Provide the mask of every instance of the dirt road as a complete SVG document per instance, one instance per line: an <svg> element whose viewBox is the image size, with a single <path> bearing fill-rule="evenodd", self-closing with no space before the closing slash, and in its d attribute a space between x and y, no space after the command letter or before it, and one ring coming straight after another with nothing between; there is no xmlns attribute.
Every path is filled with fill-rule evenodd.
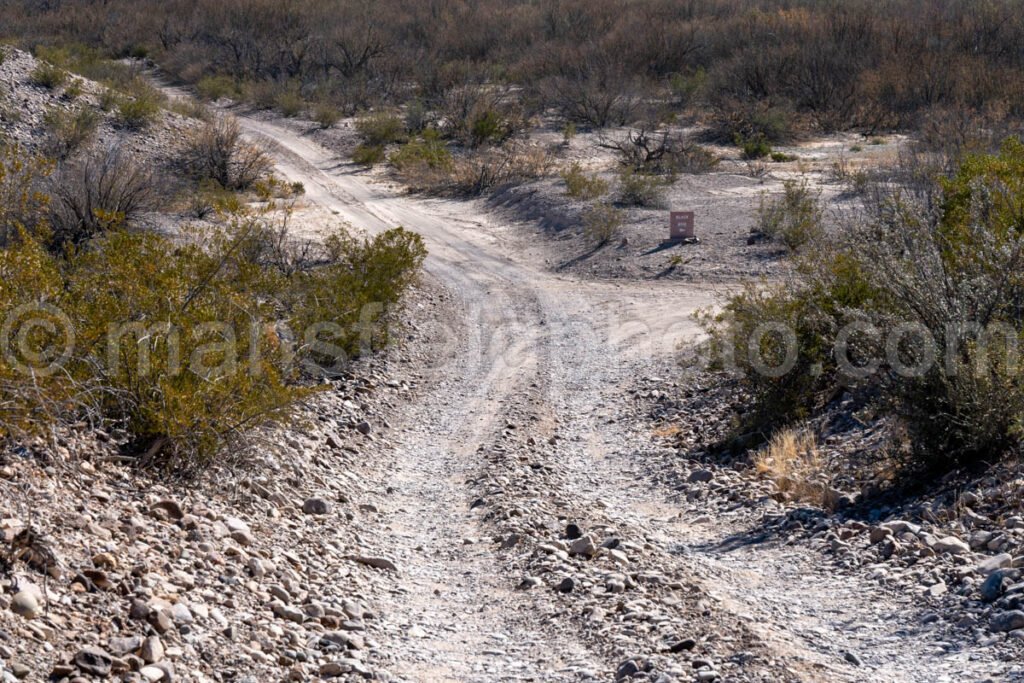
<svg viewBox="0 0 1024 683"><path fill-rule="evenodd" d="M734 530L728 520L697 527L670 502L672 493L652 483L642 455L649 444L619 417L633 380L642 375L669 376L677 348L699 333L689 315L716 302L716 292L688 284L650 281L623 283L580 281L552 274L516 253L507 232L474 203L413 198L374 182L285 123L241 118L248 133L270 143L282 174L305 184L307 200L371 233L401 225L423 235L431 252L425 270L453 294L456 307L425 394L394 427L398 444L380 470L392 491L379 537L364 539L367 546L393 557L399 568L385 620L394 655L387 668L398 679L419 681L608 680L649 669L649 680L725 680L934 681L998 678L1000 665L940 643L923 628L913 601L866 580L837 580L818 556L795 547L745 545L728 551L707 549ZM621 553L588 560L571 557L562 548L567 523L575 523ZM538 581L531 590L515 590L524 577Z"/></svg>

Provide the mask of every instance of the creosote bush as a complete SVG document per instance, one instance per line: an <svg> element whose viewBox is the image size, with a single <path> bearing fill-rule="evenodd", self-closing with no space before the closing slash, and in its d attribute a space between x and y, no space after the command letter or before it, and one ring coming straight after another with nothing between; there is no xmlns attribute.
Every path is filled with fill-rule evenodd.
<svg viewBox="0 0 1024 683"><path fill-rule="evenodd" d="M581 219L585 236L597 247L605 246L614 240L620 233L625 222L625 212L606 203L600 203L589 207L582 212Z"/></svg>
<svg viewBox="0 0 1024 683"><path fill-rule="evenodd" d="M52 90L59 88L67 82L68 75L65 70L43 61L34 68L30 76L32 83L38 86Z"/></svg>
<svg viewBox="0 0 1024 683"><path fill-rule="evenodd" d="M822 236L823 210L820 203L820 194L813 190L806 179L785 181L783 195L774 197L762 195L758 212L758 230L773 240L777 240L791 250L796 251L817 240Z"/></svg>
<svg viewBox="0 0 1024 683"><path fill-rule="evenodd" d="M756 401L748 417L753 426L779 425L814 413L844 389L895 413L907 427L918 465L935 466L990 460L1021 445L1024 409L1024 381L1018 367L1019 342L1024 336L1024 210L1024 143L1011 137L997 154L969 155L946 177L904 175L914 183L877 183L864 195L862 209L803 256L797 255L797 272L790 281L748 288L732 297L721 313L705 319L714 358L737 373Z"/></svg>
<svg viewBox="0 0 1024 683"><path fill-rule="evenodd" d="M578 162L574 162L569 168L564 171L561 175L566 187L566 193L569 197L586 200L595 199L604 195L609 191L609 183L602 179L596 174L586 174Z"/></svg>
<svg viewBox="0 0 1024 683"><path fill-rule="evenodd" d="M247 434L257 427L288 420L296 405L314 390L311 379L337 374L351 359L386 344L388 312L412 281L426 254L420 237L399 228L365 239L354 239L342 230L317 244L293 240L287 232L288 208L271 202L259 211L238 207L218 228L188 231L179 241L114 224L82 238L73 248L48 249L49 199L24 189L45 185L47 166L10 147L0 157L0 193L20 200L0 207L0 223L8 236L0 246L0 317L14 322L8 338L18 340L17 354L0 353L0 439L50 433L57 422L85 419L126 429L133 439L129 449L146 465L179 468L199 467L245 446ZM59 171L74 174L77 197L104 198L126 181L124 161L113 155Z"/></svg>
<svg viewBox="0 0 1024 683"><path fill-rule="evenodd" d="M58 109L50 110L44 117L47 137L44 143L44 148L48 156L58 160L64 160L71 156L93 139L99 124L100 117L91 107L83 107L77 110L69 111Z"/></svg>
<svg viewBox="0 0 1024 683"><path fill-rule="evenodd" d="M627 167L619 172L618 179L617 201L624 206L633 206L649 208L663 208L665 204L665 188L672 184L674 178L637 172L631 168Z"/></svg>
<svg viewBox="0 0 1024 683"><path fill-rule="evenodd" d="M365 145L371 147L383 147L390 144L403 142L407 139L407 135L404 123L401 117L391 112L377 112L359 117L355 124L356 130L363 140Z"/></svg>

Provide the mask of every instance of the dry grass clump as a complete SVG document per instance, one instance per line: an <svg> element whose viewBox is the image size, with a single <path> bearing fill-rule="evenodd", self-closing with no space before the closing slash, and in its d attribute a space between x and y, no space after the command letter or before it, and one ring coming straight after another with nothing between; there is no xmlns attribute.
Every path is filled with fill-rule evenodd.
<svg viewBox="0 0 1024 683"><path fill-rule="evenodd" d="M824 461L820 452L815 434L809 430L790 428L776 433L766 447L756 453L753 460L755 469L758 474L771 480L776 484L778 491L791 500L824 505L828 488L824 478Z"/></svg>

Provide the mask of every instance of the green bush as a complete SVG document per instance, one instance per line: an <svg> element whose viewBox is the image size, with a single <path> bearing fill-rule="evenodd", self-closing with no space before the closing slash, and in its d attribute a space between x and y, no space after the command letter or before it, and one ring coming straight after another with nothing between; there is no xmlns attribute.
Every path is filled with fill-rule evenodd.
<svg viewBox="0 0 1024 683"><path fill-rule="evenodd" d="M0 141L0 250L16 241L23 231L33 235L46 235L49 230L47 219L50 199L41 188L52 172L52 163L29 153L17 145L4 144Z"/></svg>
<svg viewBox="0 0 1024 683"><path fill-rule="evenodd" d="M261 426L289 420L296 403L311 392L307 378L338 374L347 361L387 343L389 311L413 280L426 254L420 237L399 228L369 239L355 239L338 232L319 247L291 242L287 233L287 217L272 207L258 214L241 208L222 228L172 239L115 226L70 250L48 250L25 226L23 216L36 213L42 221L47 201L21 193L28 206L0 205L0 218L18 234L0 248L0 318L12 321L9 338L18 340L18 355L0 354L0 439L51 433L59 421L88 420L127 429L142 464L181 469L203 466L230 453L244 452L249 433ZM33 185L45 179L45 168L11 148L0 166L0 191ZM74 344L66 344L65 331L74 330ZM16 180L6 170L22 168Z"/></svg>
<svg viewBox="0 0 1024 683"><path fill-rule="evenodd" d="M155 122L160 114L162 101L155 92L141 91L133 96L124 96L119 99L117 105L117 119L125 127L132 130L141 130Z"/></svg>
<svg viewBox="0 0 1024 683"><path fill-rule="evenodd" d="M470 144L475 147L485 144L500 144L511 137L515 132L515 126L503 114L496 110L488 108L476 113L469 123Z"/></svg>
<svg viewBox="0 0 1024 683"><path fill-rule="evenodd" d="M48 63L42 62L35 67L30 75L30 79L33 84L47 89L53 90L59 88L67 82L68 75L66 71L61 68Z"/></svg>
<svg viewBox="0 0 1024 683"><path fill-rule="evenodd" d="M91 107L84 107L74 111L66 111L58 108L52 109L44 115L44 123L47 133L47 137L44 146L48 155L58 160L65 160L92 140L99 125L99 116Z"/></svg>
<svg viewBox="0 0 1024 683"><path fill-rule="evenodd" d="M779 241L791 250L796 251L819 239L822 234L823 211L820 204L820 195L812 190L806 180L786 180L784 184L784 190L782 196L770 198L762 195L758 213L758 230L769 238Z"/></svg>
<svg viewBox="0 0 1024 683"><path fill-rule="evenodd" d="M317 122L322 129L329 129L336 125L341 118L341 111L334 105L327 103L320 103L313 109L313 120Z"/></svg>
<svg viewBox="0 0 1024 683"><path fill-rule="evenodd" d="M625 168L620 171L618 179L618 202L626 206L633 206L651 208L663 208L665 204L665 188L671 184L673 179L637 172L630 168Z"/></svg>
<svg viewBox="0 0 1024 683"><path fill-rule="evenodd" d="M233 98L238 96L238 88L234 80L228 76L218 75L216 76L207 76L200 79L196 84L196 91L200 98L212 102L225 98Z"/></svg>
<svg viewBox="0 0 1024 683"><path fill-rule="evenodd" d="M811 414L841 389L855 392L884 411L893 411L908 429L916 464L931 466L990 460L1021 445L1024 409L1024 380L1017 366L1017 347L1024 336L1024 222L1020 199L1024 194L1024 144L1011 138L998 154L968 156L945 181L923 180L914 188L877 185L863 198L863 210L827 242L798 258L794 279L769 287L750 287L730 300L722 313L706 321L715 355L736 370L755 399L756 409L749 414L765 429ZM767 366L784 366L783 373L766 373L752 361L760 354ZM787 346L783 330L788 330L794 344ZM839 346L840 333L846 330L845 346ZM851 322L861 326L849 335Z"/></svg>
<svg viewBox="0 0 1024 683"><path fill-rule="evenodd" d="M561 174L566 186L566 194L572 198L588 200L597 198L607 194L610 185L596 174L587 175L578 162L575 162Z"/></svg>
<svg viewBox="0 0 1024 683"><path fill-rule="evenodd" d="M768 156L772 154L772 149L766 137L762 133L749 138L738 136L735 139L736 145L741 148L744 159L760 159Z"/></svg>
<svg viewBox="0 0 1024 683"><path fill-rule="evenodd" d="M602 203L589 207L582 212L581 217L585 236L598 247L606 245L615 239L620 233L625 221L625 212L607 204Z"/></svg>
<svg viewBox="0 0 1024 683"><path fill-rule="evenodd" d="M354 126L367 147L382 147L391 144L404 142L407 138L406 130L402 119L396 114L389 112L378 112L359 117Z"/></svg>
<svg viewBox="0 0 1024 683"><path fill-rule="evenodd" d="M390 163L401 173L410 173L420 167L425 167L432 170L450 170L453 164L452 155L436 130L432 129L425 129L421 135L410 140L390 156Z"/></svg>
<svg viewBox="0 0 1024 683"><path fill-rule="evenodd" d="M355 163L365 166L371 167L385 160L386 156L385 149L382 145L359 144L353 152L352 158Z"/></svg>
<svg viewBox="0 0 1024 683"><path fill-rule="evenodd" d="M276 96L274 102L275 107L280 111L282 115L288 118L293 118L299 116L305 108L306 104L298 88L292 87L288 87L281 90Z"/></svg>

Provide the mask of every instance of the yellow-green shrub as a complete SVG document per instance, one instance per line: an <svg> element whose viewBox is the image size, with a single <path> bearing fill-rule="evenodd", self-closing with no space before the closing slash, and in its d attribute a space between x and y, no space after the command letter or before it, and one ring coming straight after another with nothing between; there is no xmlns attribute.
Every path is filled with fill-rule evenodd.
<svg viewBox="0 0 1024 683"><path fill-rule="evenodd" d="M578 162L575 162L561 174L566 186L566 194L571 197L584 200L595 199L606 194L610 185L596 174L586 174Z"/></svg>

